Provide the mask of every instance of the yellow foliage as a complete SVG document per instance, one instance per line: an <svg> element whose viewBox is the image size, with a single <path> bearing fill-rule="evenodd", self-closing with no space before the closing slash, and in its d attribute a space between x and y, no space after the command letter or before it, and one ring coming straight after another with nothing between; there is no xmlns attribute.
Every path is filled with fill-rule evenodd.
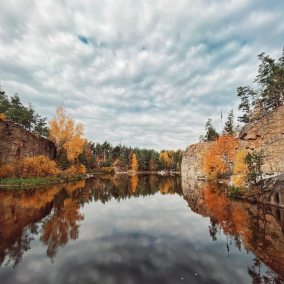
<svg viewBox="0 0 284 284"><path fill-rule="evenodd" d="M0 116L0 120L5 121L6 121L7 116L3 113L1 113Z"/></svg>
<svg viewBox="0 0 284 284"><path fill-rule="evenodd" d="M116 166L120 164L120 161L118 157L114 163L115 167Z"/></svg>
<svg viewBox="0 0 284 284"><path fill-rule="evenodd" d="M166 168L169 168L171 165L171 160L172 162L171 158L169 158L167 151L163 151L165 152L160 152L159 159L160 163L164 158L164 160L166 163Z"/></svg>
<svg viewBox="0 0 284 284"><path fill-rule="evenodd" d="M137 171L139 166L138 165L138 161L136 157L136 154L133 154L132 162L131 166L133 171Z"/></svg>
<svg viewBox="0 0 284 284"><path fill-rule="evenodd" d="M49 127L48 128L50 135L49 139L54 142L60 150L61 147L67 151L67 156L70 161L74 161L83 150L84 145L88 142L86 139L82 137L84 134L84 127L82 123L78 123L76 124L74 120L67 113L63 106L59 106L56 111L56 114L49 123Z"/></svg>
<svg viewBox="0 0 284 284"><path fill-rule="evenodd" d="M136 190L136 189L138 182L138 175L133 175L131 178L131 187L133 194Z"/></svg>
<svg viewBox="0 0 284 284"><path fill-rule="evenodd" d="M244 187L246 183L245 180L246 177L248 172L248 168L246 163L245 162L245 158L247 154L247 152L243 150L240 150L236 155L235 164L234 164L232 180L233 185L237 187Z"/></svg>
<svg viewBox="0 0 284 284"><path fill-rule="evenodd" d="M77 171L76 167L73 165L71 165L65 172L66 174L71 175L75 175Z"/></svg>
<svg viewBox="0 0 284 284"><path fill-rule="evenodd" d="M171 158L175 152L174 150L170 150L168 156Z"/></svg>
<svg viewBox="0 0 284 284"><path fill-rule="evenodd" d="M172 188L172 183L171 179L167 178L166 181L166 183L162 184L161 182L159 185L159 191L164 194L166 194L171 193L171 194L175 192L171 191L170 192L170 188Z"/></svg>
<svg viewBox="0 0 284 284"><path fill-rule="evenodd" d="M204 170L210 177L214 178L218 178L220 174L226 174L230 169L230 164L234 161L235 155L235 150L237 146L237 141L234 133L233 135L223 134L215 142L204 155Z"/></svg>
<svg viewBox="0 0 284 284"><path fill-rule="evenodd" d="M7 177L11 177L13 176L15 172L15 168L11 165L7 164L8 165L2 165L0 168L0 179L7 178Z"/></svg>
<svg viewBox="0 0 284 284"><path fill-rule="evenodd" d="M80 174L85 174L86 172L87 171L85 166L81 164L80 165L76 165L75 168L77 173Z"/></svg>
<svg viewBox="0 0 284 284"><path fill-rule="evenodd" d="M34 157L30 158L26 158L23 162L23 177L41 177L54 176L59 175L60 171L57 167L56 163L48 158L42 155L41 155Z"/></svg>

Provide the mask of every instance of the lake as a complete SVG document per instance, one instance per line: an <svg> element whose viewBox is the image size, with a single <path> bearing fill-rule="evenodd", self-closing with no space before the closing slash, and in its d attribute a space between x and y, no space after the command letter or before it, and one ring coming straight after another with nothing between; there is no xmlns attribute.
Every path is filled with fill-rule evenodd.
<svg viewBox="0 0 284 284"><path fill-rule="evenodd" d="M0 283L118 283L122 284L141 283L241 283L284 283L284 211L275 207L255 205L239 200L226 198L226 188L219 185L182 179L178 177L154 176L129 176L121 175L114 179L106 177L96 177L88 180L52 186L51 188L7 191L0 190Z"/></svg>

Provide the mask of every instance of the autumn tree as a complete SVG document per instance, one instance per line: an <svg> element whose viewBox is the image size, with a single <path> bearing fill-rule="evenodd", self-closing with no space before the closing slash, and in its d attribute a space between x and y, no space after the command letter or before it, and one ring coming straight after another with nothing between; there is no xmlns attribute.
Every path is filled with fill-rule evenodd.
<svg viewBox="0 0 284 284"><path fill-rule="evenodd" d="M49 127L48 129L50 134L49 139L54 142L57 148L66 150L68 159L72 162L74 162L78 156L83 150L84 145L88 142L84 137L83 139L84 131L84 127L82 123L75 123L75 122L67 112L62 105L56 109L56 114L49 123Z"/></svg>
<svg viewBox="0 0 284 284"><path fill-rule="evenodd" d="M137 187L138 181L138 175L132 175L131 180L131 187L133 194L135 192Z"/></svg>
<svg viewBox="0 0 284 284"><path fill-rule="evenodd" d="M161 153L160 151L159 161L166 166L164 167L166 168L170 168L171 164L171 160L172 161L170 157L169 159L168 152L166 151L162 151Z"/></svg>
<svg viewBox="0 0 284 284"><path fill-rule="evenodd" d="M132 161L132 162L131 166L133 171L137 171L138 169L138 161L136 157L136 154L133 154Z"/></svg>
<svg viewBox="0 0 284 284"><path fill-rule="evenodd" d="M204 169L208 176L215 178L218 178L225 174L229 173L235 157L235 150L237 147L237 141L234 134L232 135L224 134L219 137L219 139L215 141L213 145L210 146L209 150L205 152L204 159Z"/></svg>
<svg viewBox="0 0 284 284"><path fill-rule="evenodd" d="M237 152L234 165L233 170L232 182L234 186L239 187L244 187L246 183L248 171L247 163L246 165L245 159L248 153L246 151L242 150Z"/></svg>

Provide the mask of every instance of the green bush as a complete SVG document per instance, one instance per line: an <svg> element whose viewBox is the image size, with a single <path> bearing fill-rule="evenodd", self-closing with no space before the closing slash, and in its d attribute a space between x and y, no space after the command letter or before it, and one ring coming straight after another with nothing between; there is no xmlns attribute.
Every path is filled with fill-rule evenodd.
<svg viewBox="0 0 284 284"><path fill-rule="evenodd" d="M239 187L230 186L228 189L229 195L235 197L241 197L246 193L246 189Z"/></svg>

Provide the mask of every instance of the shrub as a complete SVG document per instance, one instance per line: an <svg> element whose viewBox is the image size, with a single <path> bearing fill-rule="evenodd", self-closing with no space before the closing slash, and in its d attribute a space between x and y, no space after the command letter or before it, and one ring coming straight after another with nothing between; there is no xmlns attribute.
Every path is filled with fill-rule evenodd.
<svg viewBox="0 0 284 284"><path fill-rule="evenodd" d="M15 171L14 167L12 165L8 164L6 165L2 165L0 168L0 179L3 179L8 177L12 177L14 175Z"/></svg>
<svg viewBox="0 0 284 284"><path fill-rule="evenodd" d="M230 196L237 197L241 197L246 193L246 189L245 189L241 187L237 187L231 186L228 188L229 194Z"/></svg>
<svg viewBox="0 0 284 284"><path fill-rule="evenodd" d="M56 163L48 158L42 155L41 155L34 157L30 158L26 158L23 162L23 177L39 177L56 176L60 172L56 166Z"/></svg>
<svg viewBox="0 0 284 284"><path fill-rule="evenodd" d="M87 170L86 171L86 167L84 165L80 164L81 165L76 165L75 168L76 169L76 173L81 174L85 174Z"/></svg>
<svg viewBox="0 0 284 284"><path fill-rule="evenodd" d="M73 165L69 167L65 172L66 174L71 175L75 175L76 173L76 167Z"/></svg>
<svg viewBox="0 0 284 284"><path fill-rule="evenodd" d="M243 150L237 152L234 166L233 171L232 182L234 186L238 187L242 187L246 186L246 181L248 173L248 167L246 163L245 164L245 159L247 155L247 152Z"/></svg>

